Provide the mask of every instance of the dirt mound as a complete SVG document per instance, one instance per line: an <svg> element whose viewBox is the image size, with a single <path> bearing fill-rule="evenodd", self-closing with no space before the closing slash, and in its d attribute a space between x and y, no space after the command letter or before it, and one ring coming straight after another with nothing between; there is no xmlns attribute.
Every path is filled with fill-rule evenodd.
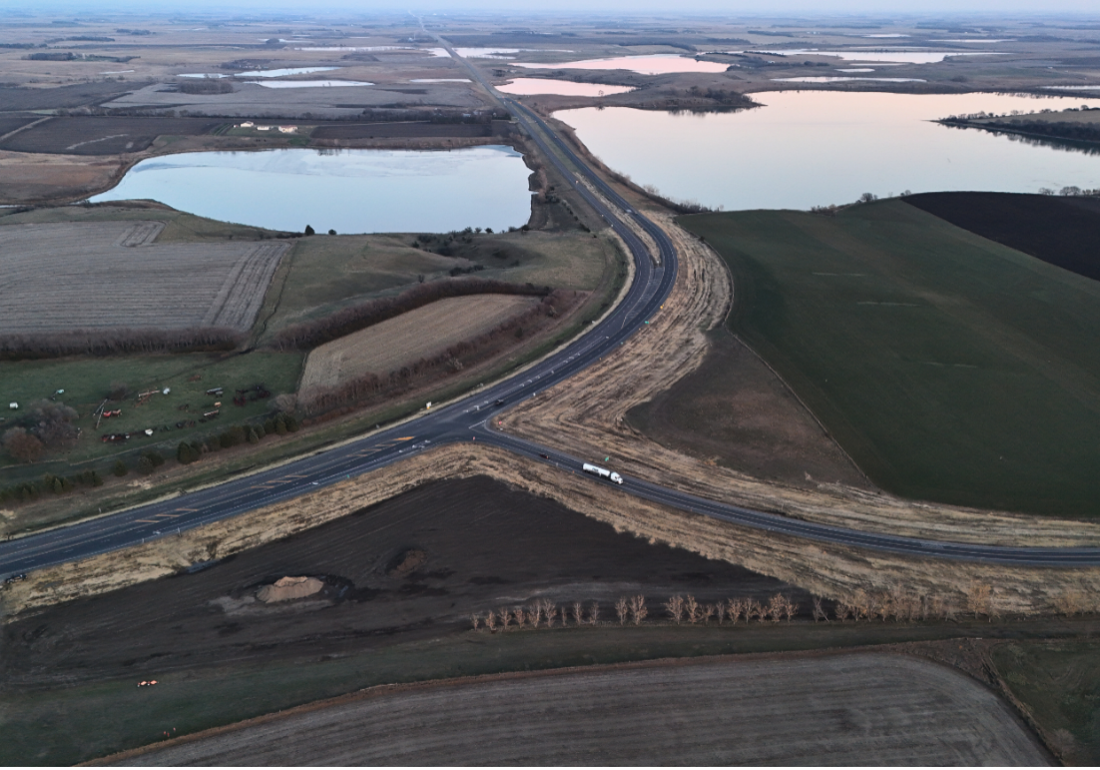
<svg viewBox="0 0 1100 770"><path fill-rule="evenodd" d="M391 561L386 570L386 574L390 576L403 577L413 572L425 564L427 560L427 555L424 551L417 549L407 549L398 555Z"/></svg>
<svg viewBox="0 0 1100 770"><path fill-rule="evenodd" d="M266 603L270 603L308 597L321 591L324 585L322 581L315 577L297 576L286 576L279 579L273 584L263 586L257 593L257 599Z"/></svg>

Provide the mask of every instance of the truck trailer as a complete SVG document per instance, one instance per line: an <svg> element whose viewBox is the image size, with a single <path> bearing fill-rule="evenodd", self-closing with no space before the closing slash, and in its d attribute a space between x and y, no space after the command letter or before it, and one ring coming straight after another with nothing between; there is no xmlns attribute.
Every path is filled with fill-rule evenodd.
<svg viewBox="0 0 1100 770"><path fill-rule="evenodd" d="M623 484L623 478L617 473L588 463L584 463L581 469L585 472L610 481L619 485Z"/></svg>

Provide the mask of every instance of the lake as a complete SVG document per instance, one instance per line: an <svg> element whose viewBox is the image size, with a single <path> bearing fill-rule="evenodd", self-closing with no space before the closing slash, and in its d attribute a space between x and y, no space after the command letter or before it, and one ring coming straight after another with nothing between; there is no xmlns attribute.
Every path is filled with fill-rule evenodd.
<svg viewBox="0 0 1100 770"><path fill-rule="evenodd" d="M952 115L985 112L1001 114L1014 110L1062 109L1083 104L1100 107L1099 99L1086 97L1039 98L998 94L957 94L945 95L787 91L750 94L765 106L733 113L679 114L614 107L565 110L554 115L576 129L578 137L609 167L631 176L636 183L655 186L665 197L733 210L764 208L808 209L814 206L852 202L867 191L879 196L912 192L963 190L1030 192L1073 185L1100 189L1100 156L1034 145L979 130L949 128L929 121Z"/></svg>
<svg viewBox="0 0 1100 770"><path fill-rule="evenodd" d="M178 154L144 160L133 166L114 189L89 199L93 202L150 198L187 213L215 219L277 230L302 231L308 223L319 233L334 229L339 233L397 232L444 232L472 227L492 227L495 231L524 225L530 217L529 170L513 148L494 145L447 151L282 149L251 152L205 152Z"/></svg>
<svg viewBox="0 0 1100 770"><path fill-rule="evenodd" d="M726 71L730 65L721 63L698 61L693 58L676 54L654 54L551 63L515 63L514 66L536 69L563 69L627 70L647 75L652 75L687 72L715 73Z"/></svg>

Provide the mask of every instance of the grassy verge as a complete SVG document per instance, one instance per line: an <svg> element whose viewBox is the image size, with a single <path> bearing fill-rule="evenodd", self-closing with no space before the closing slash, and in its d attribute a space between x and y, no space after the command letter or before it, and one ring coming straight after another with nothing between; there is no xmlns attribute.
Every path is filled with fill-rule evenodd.
<svg viewBox="0 0 1100 770"><path fill-rule="evenodd" d="M580 628L491 634L468 632L362 652L260 666L189 670L160 676L156 687L137 688L137 679L79 684L60 690L5 692L0 710L0 727L6 739L0 743L0 762L9 765L66 765L160 740L165 736L185 734L378 684L410 682L460 676L702 655L806 650L951 638L979 632L959 626L871 624L798 624L754 627L705 627L673 626ZM981 633L996 635L997 628L981 623Z"/></svg>
<svg viewBox="0 0 1100 770"><path fill-rule="evenodd" d="M686 217L681 223L715 247L732 269L739 299L727 323L782 375L868 475L882 487L906 497L1043 514L1089 516L1098 513L1100 446L1100 358L1094 344L1100 333L1100 285L958 228L897 200L848 209L835 216L785 211L758 211Z"/></svg>

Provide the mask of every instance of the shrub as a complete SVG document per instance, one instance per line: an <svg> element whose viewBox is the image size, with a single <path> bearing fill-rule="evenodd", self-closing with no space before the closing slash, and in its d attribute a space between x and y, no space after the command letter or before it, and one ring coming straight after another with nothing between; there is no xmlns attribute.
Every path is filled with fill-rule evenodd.
<svg viewBox="0 0 1100 770"><path fill-rule="evenodd" d="M117 477L122 477L128 474L128 469L125 464L120 458L113 464L112 473Z"/></svg>

